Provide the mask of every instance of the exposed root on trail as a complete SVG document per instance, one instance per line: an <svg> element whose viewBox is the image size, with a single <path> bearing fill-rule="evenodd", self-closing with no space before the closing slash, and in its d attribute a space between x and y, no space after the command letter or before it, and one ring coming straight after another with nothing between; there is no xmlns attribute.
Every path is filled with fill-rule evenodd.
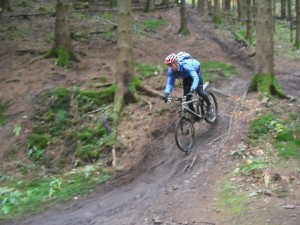
<svg viewBox="0 0 300 225"><path fill-rule="evenodd" d="M185 167L184 171L187 171L188 169L192 169L197 158L197 156L194 156L194 157L191 163Z"/></svg>

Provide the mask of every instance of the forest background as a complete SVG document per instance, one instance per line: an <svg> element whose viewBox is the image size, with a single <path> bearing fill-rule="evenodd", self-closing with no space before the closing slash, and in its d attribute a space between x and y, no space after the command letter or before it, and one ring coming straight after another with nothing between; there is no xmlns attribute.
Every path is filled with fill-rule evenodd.
<svg viewBox="0 0 300 225"><path fill-rule="evenodd" d="M138 170L142 163L152 169L153 158L148 159L149 141L159 139L172 132L168 124L176 112L168 106L161 105L160 96L163 92L164 82L159 82L166 69L162 63L164 57L177 46L184 48L204 59L205 79L211 82L220 99L229 94L215 89L222 80L231 80L236 76L243 76L248 81L243 90L254 103L243 107L256 109L244 120L249 122L247 133L240 143L240 136L230 139L232 120L228 120L228 127L223 127L220 135L214 134L210 138L222 140L217 156L221 158L229 154L236 166L223 165L234 172L223 180L215 194L220 201L214 209L222 214L223 223L233 217L243 220L243 205L255 204L255 209L263 208L262 203L284 198L279 209L299 210L299 202L290 203L286 200L299 196L299 126L297 96L299 56L299 1L193 1L189 2L163 1L128 1L57 1L56 5L47 1L6 1L1 1L1 100L0 104L1 144L1 216L5 219L33 212L51 202L64 201L94 189L100 184L119 179L120 175L132 170ZM209 24L209 32L217 32L218 41L224 41L223 47L238 49L241 67L248 69L245 76L239 66L229 61L208 61L213 56L199 53L184 45L185 41L191 41L197 27L194 22L190 28L191 16L203 19L199 23ZM283 69L290 68L286 74L293 76L293 85L279 82L284 78L276 74L275 65L279 62ZM279 224L297 224L297 212L282 215ZM151 48L144 49L140 46L160 41L156 56ZM262 215L262 224L278 215L275 207L270 215ZM237 116L234 107L227 115ZM169 19L174 19L170 14L175 15L175 24ZM186 160L192 168L193 161ZM97 45L102 47L94 53ZM224 53L230 50L223 48ZM198 159L195 154L192 159ZM254 188L249 191L249 185Z"/></svg>

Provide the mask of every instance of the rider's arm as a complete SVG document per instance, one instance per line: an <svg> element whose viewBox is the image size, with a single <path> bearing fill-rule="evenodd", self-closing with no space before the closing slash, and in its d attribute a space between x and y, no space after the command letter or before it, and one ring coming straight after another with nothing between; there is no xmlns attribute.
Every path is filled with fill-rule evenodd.
<svg viewBox="0 0 300 225"><path fill-rule="evenodd" d="M165 94L168 94L169 95L172 91L174 87L175 83L175 76L172 71L173 70L169 69L168 70L167 76L168 76L165 90Z"/></svg>

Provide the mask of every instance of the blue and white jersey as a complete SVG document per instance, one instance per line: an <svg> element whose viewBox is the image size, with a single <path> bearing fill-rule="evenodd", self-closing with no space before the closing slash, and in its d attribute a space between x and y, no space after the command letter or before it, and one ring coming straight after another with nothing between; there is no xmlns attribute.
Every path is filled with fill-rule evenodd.
<svg viewBox="0 0 300 225"><path fill-rule="evenodd" d="M191 77L193 81L191 88L191 90L196 90L199 84L203 84L203 82L201 79L202 75L201 64L197 60L190 58L188 59L178 60L179 64L179 69L177 72L173 72L169 67L167 74L167 82L165 90L165 93L169 94L171 93L173 89L175 84L176 78L180 78L183 79L189 77Z"/></svg>

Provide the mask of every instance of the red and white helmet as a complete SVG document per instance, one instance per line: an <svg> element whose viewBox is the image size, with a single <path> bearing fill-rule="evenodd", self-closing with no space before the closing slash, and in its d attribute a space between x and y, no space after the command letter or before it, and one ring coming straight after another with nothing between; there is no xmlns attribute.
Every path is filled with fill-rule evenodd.
<svg viewBox="0 0 300 225"><path fill-rule="evenodd" d="M165 64L169 64L174 62L177 61L177 57L175 53L171 53L173 54L168 55L165 60Z"/></svg>

